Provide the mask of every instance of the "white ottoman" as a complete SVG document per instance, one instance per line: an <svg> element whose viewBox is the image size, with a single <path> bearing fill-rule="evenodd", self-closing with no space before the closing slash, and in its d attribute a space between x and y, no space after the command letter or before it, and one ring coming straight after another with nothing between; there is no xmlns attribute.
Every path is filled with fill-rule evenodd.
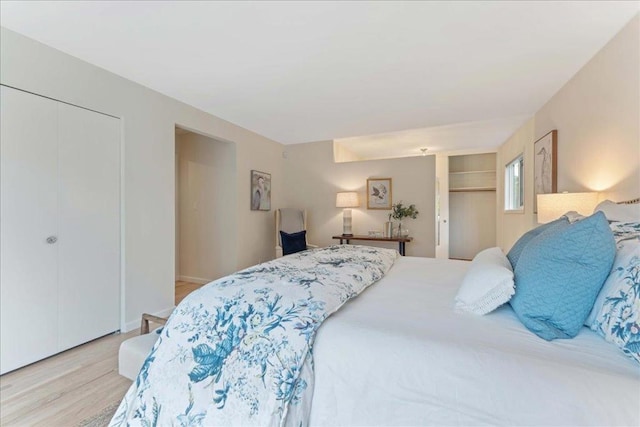
<svg viewBox="0 0 640 427"><path fill-rule="evenodd" d="M122 342L119 349L119 374L131 380L135 380L146 358L149 354L159 335L157 331L159 328L149 333L133 337Z"/></svg>

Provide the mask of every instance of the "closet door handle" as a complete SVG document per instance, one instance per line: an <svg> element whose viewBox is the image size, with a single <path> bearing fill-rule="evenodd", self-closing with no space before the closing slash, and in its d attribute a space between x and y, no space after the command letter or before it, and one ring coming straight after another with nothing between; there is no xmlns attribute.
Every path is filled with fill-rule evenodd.
<svg viewBox="0 0 640 427"><path fill-rule="evenodd" d="M57 241L57 237L55 236L50 236L46 238L46 243L51 244L55 244Z"/></svg>

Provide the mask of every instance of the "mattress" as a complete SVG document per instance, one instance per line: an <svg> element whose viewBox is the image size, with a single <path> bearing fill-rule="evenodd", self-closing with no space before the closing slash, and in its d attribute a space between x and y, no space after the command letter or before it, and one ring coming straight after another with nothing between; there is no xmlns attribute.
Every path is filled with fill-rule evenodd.
<svg viewBox="0 0 640 427"><path fill-rule="evenodd" d="M546 342L524 328L508 305L486 316L458 313L453 310L454 297L469 263L462 261L401 257L386 276L325 321L318 332L314 346L315 384L310 420L312 425L640 425L640 366L591 330L584 328L575 339Z"/></svg>

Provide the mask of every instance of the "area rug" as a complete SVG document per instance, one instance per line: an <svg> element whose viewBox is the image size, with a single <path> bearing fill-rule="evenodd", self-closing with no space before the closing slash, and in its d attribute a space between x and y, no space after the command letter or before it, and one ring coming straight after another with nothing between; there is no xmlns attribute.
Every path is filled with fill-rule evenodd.
<svg viewBox="0 0 640 427"><path fill-rule="evenodd" d="M108 425L112 418L120 403L121 402L115 402L108 406L99 413L88 418L80 422L79 427L104 427Z"/></svg>

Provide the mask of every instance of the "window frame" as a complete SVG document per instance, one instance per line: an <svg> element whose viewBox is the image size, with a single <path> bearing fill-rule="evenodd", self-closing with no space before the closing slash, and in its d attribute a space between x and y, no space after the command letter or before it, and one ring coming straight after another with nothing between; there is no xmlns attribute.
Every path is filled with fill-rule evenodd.
<svg viewBox="0 0 640 427"><path fill-rule="evenodd" d="M524 191L525 187L524 166L524 153L521 153L505 165L504 180L503 205L504 213L524 213L525 202ZM518 179L517 184L515 181L516 177ZM518 186L516 194L515 187ZM516 204L519 200L519 204L517 207Z"/></svg>

